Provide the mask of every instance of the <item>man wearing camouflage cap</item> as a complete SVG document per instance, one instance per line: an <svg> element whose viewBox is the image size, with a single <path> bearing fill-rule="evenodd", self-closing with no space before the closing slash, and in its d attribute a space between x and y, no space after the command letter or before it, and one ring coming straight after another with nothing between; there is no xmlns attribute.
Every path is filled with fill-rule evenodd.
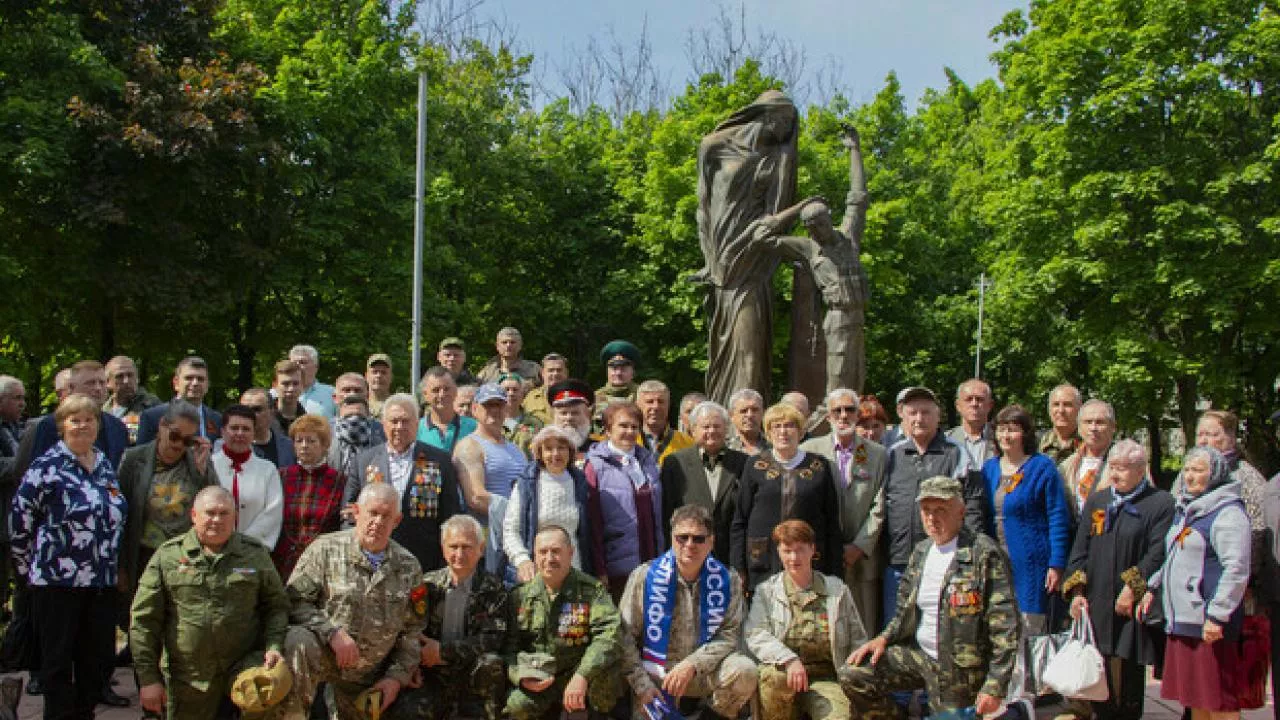
<svg viewBox="0 0 1280 720"><path fill-rule="evenodd" d="M974 706L978 715L1000 711L1013 673L1020 633L1017 607L1007 558L995 542L964 527L965 506L962 482L946 476L935 476L922 481L916 498L927 538L915 546L898 589L897 610L882 633L853 652L846 667L839 671L840 680L861 718L879 720L899 717L889 692L926 689L934 713Z"/></svg>
<svg viewBox="0 0 1280 720"><path fill-rule="evenodd" d="M191 513L193 528L161 545L143 572L132 606L130 639L143 709L172 719L199 720L223 717L229 705L228 693L237 670L261 664L271 668L283 663L282 650L288 622L289 602L266 547L253 538L235 532L235 504L230 492L214 484L197 493Z"/></svg>

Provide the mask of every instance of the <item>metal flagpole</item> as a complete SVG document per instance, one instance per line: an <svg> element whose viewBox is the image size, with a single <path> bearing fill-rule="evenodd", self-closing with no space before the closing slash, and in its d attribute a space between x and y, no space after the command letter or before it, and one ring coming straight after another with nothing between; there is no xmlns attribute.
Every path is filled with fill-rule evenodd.
<svg viewBox="0 0 1280 720"><path fill-rule="evenodd" d="M981 355L984 309L985 291L990 285L986 279L985 272L980 274L980 279L978 284L979 290L979 299L978 318L976 336L976 348L974 378L981 378Z"/></svg>
<svg viewBox="0 0 1280 720"><path fill-rule="evenodd" d="M424 181L425 167L427 74L425 70L419 73L418 84L417 145L415 195L414 230L414 257L412 303L411 374L409 387L417 388L421 371L420 358L423 268Z"/></svg>

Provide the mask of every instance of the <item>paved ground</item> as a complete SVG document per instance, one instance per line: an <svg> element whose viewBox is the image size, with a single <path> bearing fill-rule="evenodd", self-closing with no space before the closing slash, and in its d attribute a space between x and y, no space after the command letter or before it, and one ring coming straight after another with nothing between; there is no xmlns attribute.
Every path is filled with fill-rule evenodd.
<svg viewBox="0 0 1280 720"><path fill-rule="evenodd" d="M131 672L122 669L117 671L117 692L132 699L133 705L128 708L114 708L100 707L97 717L103 720L136 720L142 716L137 701L137 694ZM1182 708L1179 704L1159 699L1159 684L1151 680L1148 684L1144 718L1152 720L1177 720L1181 718ZM40 699L24 695L19 714L20 720L40 720L42 705ZM1267 708L1242 713L1243 720L1271 720L1275 717L1269 702ZM1052 712L1047 710L1038 714L1042 718L1052 718Z"/></svg>

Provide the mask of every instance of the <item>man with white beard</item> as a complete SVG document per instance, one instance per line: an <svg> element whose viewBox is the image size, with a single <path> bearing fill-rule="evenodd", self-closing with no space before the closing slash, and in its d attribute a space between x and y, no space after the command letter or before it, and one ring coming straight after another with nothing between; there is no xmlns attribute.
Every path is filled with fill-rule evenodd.
<svg viewBox="0 0 1280 720"><path fill-rule="evenodd" d="M574 442L576 453L575 463L580 469L583 465L586 451L597 441L602 439L591 434L592 401L594 394L589 385L578 379L567 379L553 385L548 392L548 399L551 406L554 424L567 432Z"/></svg>

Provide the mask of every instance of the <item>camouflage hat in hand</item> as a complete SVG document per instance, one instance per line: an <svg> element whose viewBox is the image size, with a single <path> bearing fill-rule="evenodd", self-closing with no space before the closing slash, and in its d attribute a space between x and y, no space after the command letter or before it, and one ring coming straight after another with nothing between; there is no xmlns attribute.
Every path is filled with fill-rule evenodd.
<svg viewBox="0 0 1280 720"><path fill-rule="evenodd" d="M261 665L246 669L237 675L231 686L230 697L234 704L243 711L250 713L261 713L283 701L292 688L292 674L285 662L279 661L271 668Z"/></svg>
<svg viewBox="0 0 1280 720"><path fill-rule="evenodd" d="M548 653L532 652L522 652L517 654L517 671L520 680L527 680L544 681L554 678L556 666L556 660L554 656Z"/></svg>
<svg viewBox="0 0 1280 720"><path fill-rule="evenodd" d="M354 700L354 705L358 715L358 720L380 720L382 712L383 693L380 689L370 688L358 694Z"/></svg>
<svg viewBox="0 0 1280 720"><path fill-rule="evenodd" d="M917 503L927 498L949 500L963 497L963 487L959 480L945 476L935 476L920 482L917 498Z"/></svg>

